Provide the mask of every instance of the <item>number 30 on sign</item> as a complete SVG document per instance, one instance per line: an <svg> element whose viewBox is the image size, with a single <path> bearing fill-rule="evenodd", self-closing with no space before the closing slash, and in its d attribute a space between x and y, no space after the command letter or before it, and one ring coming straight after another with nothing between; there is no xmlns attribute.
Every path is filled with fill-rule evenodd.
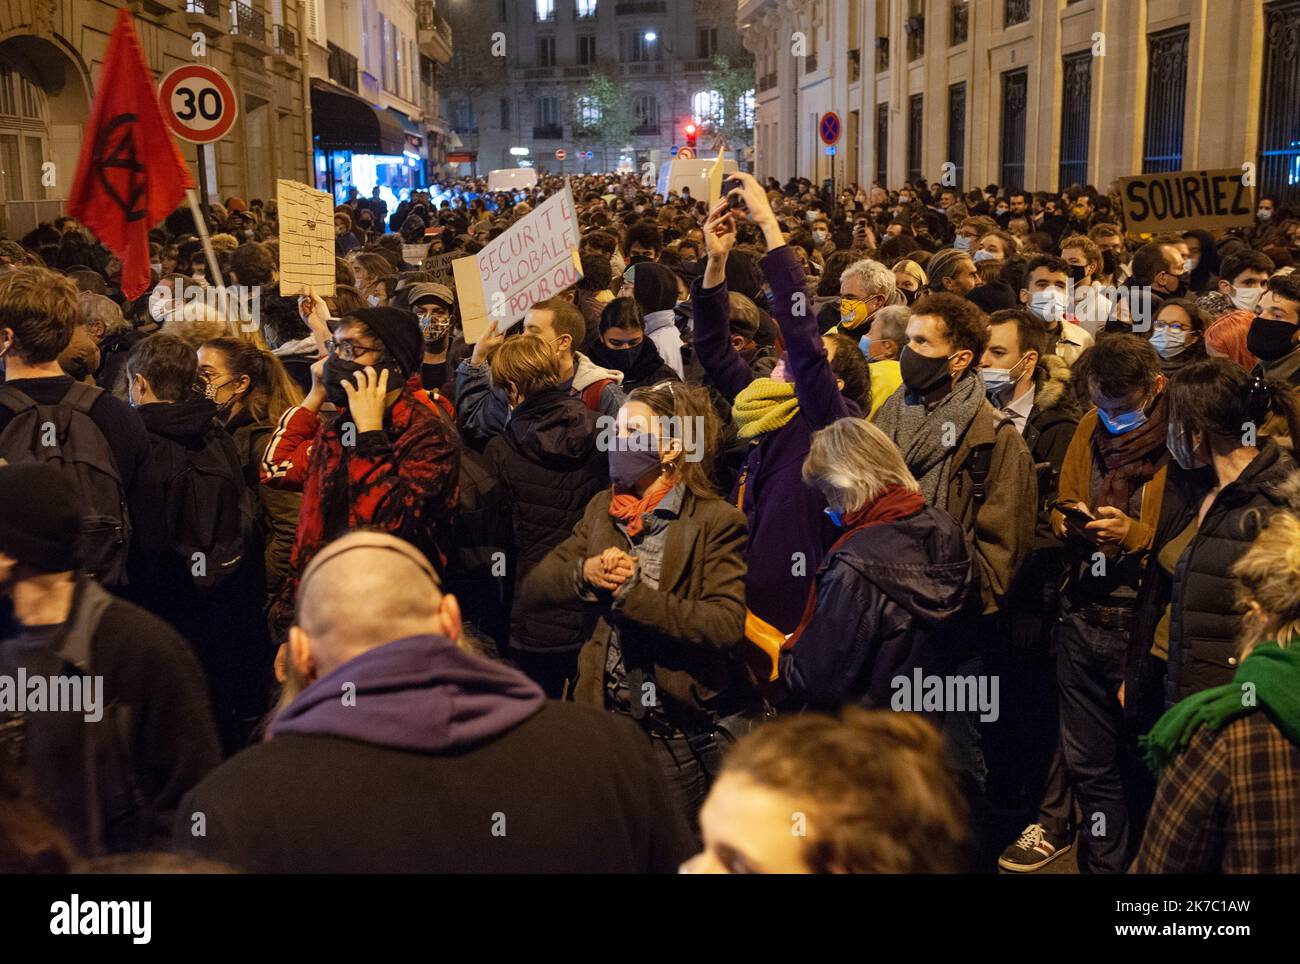
<svg viewBox="0 0 1300 964"><path fill-rule="evenodd" d="M188 65L174 69L163 78L159 90L159 100L163 115L176 136L191 143L201 144L213 142L225 136L233 126L238 112L237 98L228 80L218 71L205 65Z"/></svg>

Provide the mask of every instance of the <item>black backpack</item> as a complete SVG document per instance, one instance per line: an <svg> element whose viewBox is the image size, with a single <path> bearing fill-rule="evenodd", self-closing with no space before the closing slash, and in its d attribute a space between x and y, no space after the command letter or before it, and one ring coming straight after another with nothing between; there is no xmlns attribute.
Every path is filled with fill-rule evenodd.
<svg viewBox="0 0 1300 964"><path fill-rule="evenodd" d="M13 414L0 437L0 457L13 464L42 463L56 466L73 480L78 496L83 521L77 549L80 571L115 589L127 584L126 564L131 532L123 485L109 442L89 414L103 390L76 382L55 405L40 405L12 385L0 385L0 403Z"/></svg>
<svg viewBox="0 0 1300 964"><path fill-rule="evenodd" d="M214 423L200 448L191 448L169 440L160 440L155 435L155 457L161 469L166 499L165 514L169 545L182 560L195 587L214 589L240 568L254 544L254 511L252 494L245 483L241 461L233 438Z"/></svg>

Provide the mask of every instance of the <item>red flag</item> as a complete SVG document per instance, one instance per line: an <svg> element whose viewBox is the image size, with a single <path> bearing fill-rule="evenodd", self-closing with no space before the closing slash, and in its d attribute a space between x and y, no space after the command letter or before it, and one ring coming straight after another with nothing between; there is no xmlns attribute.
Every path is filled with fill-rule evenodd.
<svg viewBox="0 0 1300 964"><path fill-rule="evenodd" d="M150 277L149 230L178 206L194 183L164 120L153 81L129 11L122 7L118 12L90 114L76 174L67 205L69 213L90 228L122 262L122 292L135 299L148 288Z"/></svg>

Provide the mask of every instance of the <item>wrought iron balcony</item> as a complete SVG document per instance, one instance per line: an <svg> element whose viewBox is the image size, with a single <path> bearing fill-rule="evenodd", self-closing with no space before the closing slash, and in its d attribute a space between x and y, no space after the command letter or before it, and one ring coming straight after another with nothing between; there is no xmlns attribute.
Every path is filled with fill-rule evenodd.
<svg viewBox="0 0 1300 964"><path fill-rule="evenodd" d="M1026 22L1030 19L1030 0L1005 0L1004 15L1004 27Z"/></svg>
<svg viewBox="0 0 1300 964"><path fill-rule="evenodd" d="M562 125L554 124L556 125L542 125L533 127L533 138L537 140L561 140L563 137Z"/></svg>
<svg viewBox="0 0 1300 964"><path fill-rule="evenodd" d="M356 57L340 48L331 42L327 42L328 53L327 72L330 80L353 91L358 93L358 61Z"/></svg>
<svg viewBox="0 0 1300 964"><path fill-rule="evenodd" d="M260 52L264 52L267 42L266 17L262 12L239 0L235 0L231 4L231 34L236 40L248 43Z"/></svg>
<svg viewBox="0 0 1300 964"><path fill-rule="evenodd" d="M274 47L277 53L287 58L296 58L298 54L298 40L296 32L289 26L282 24L273 25Z"/></svg>
<svg viewBox="0 0 1300 964"><path fill-rule="evenodd" d="M624 0L615 4L615 15L667 13L667 3L663 0Z"/></svg>
<svg viewBox="0 0 1300 964"><path fill-rule="evenodd" d="M950 47L967 42L969 27L969 7L968 0L953 0L950 12Z"/></svg>

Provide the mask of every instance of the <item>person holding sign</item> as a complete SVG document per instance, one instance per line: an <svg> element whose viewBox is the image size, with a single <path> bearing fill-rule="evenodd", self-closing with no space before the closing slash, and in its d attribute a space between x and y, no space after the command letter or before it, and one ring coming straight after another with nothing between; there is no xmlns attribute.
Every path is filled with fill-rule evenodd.
<svg viewBox="0 0 1300 964"><path fill-rule="evenodd" d="M371 527L385 530L417 546L436 567L444 564L442 531L457 505L459 446L454 429L420 386L423 336L410 314L393 308L360 309L338 321L327 347L329 355L312 367L313 384L303 403L283 413L261 463L261 481L270 487L304 492L289 577L271 613L278 642L292 619L299 577L321 546L350 530ZM336 412L324 419L320 413L327 400Z"/></svg>

